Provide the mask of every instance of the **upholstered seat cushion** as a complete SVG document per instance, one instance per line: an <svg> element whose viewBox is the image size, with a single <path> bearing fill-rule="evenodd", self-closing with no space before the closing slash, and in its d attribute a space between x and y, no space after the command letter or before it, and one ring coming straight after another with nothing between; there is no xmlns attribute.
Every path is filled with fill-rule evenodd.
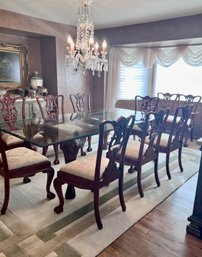
<svg viewBox="0 0 202 257"><path fill-rule="evenodd" d="M49 162L48 158L33 150L23 147L19 147L9 150L7 150L6 153L8 165L9 170L17 169L22 167L26 167L31 165L38 164L44 162ZM2 158L0 158L1 163L2 162Z"/></svg>
<svg viewBox="0 0 202 257"><path fill-rule="evenodd" d="M174 118L174 116L173 115L169 115L166 121L168 123L172 123ZM188 127L191 123L191 119L188 119L187 124ZM177 117L176 122L177 124L180 120L180 117Z"/></svg>
<svg viewBox="0 0 202 257"><path fill-rule="evenodd" d="M129 140L127 146L125 156L126 159L134 160L134 161L138 159L139 155L139 151L141 143L141 142L134 140ZM148 147L148 144L144 144L143 152L143 156L146 151Z"/></svg>
<svg viewBox="0 0 202 257"><path fill-rule="evenodd" d="M66 164L60 168L60 171L77 176L85 178L90 180L94 180L95 170L96 163L96 159L97 155L96 154L92 154L85 157L83 157L79 159ZM100 178L101 178L109 161L110 160L103 156L102 157L100 172Z"/></svg>
<svg viewBox="0 0 202 257"><path fill-rule="evenodd" d="M159 146L165 148L166 148L168 143L169 135L168 133L162 133L161 136L161 138ZM149 144L149 138L147 137L145 141L146 144ZM155 138L154 145L157 143L157 138ZM173 141L174 137L174 135L172 138Z"/></svg>
<svg viewBox="0 0 202 257"><path fill-rule="evenodd" d="M166 133L162 133L160 143L159 145L162 147L167 147L169 136L170 135Z"/></svg>
<svg viewBox="0 0 202 257"><path fill-rule="evenodd" d="M163 148L167 148L168 143L169 135L168 133L162 133L160 142L159 146ZM172 141L174 138L174 136L172 136Z"/></svg>
<svg viewBox="0 0 202 257"><path fill-rule="evenodd" d="M3 141L4 141L7 146L9 146L17 144L22 144L23 142L23 140L15 136L13 136L9 134L4 134L1 136Z"/></svg>
<svg viewBox="0 0 202 257"><path fill-rule="evenodd" d="M135 124L132 128L132 130L140 132L142 131L142 128L140 126L136 125Z"/></svg>

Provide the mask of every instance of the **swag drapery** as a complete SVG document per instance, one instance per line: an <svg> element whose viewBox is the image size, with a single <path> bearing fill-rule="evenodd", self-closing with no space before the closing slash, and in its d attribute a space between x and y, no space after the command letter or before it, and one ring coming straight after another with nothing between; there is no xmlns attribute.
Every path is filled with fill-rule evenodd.
<svg viewBox="0 0 202 257"><path fill-rule="evenodd" d="M127 66L132 66L142 62L145 67L152 67L155 63L165 67L169 67L170 66L181 58L188 64L192 66L198 66L202 65L202 45L195 45L193 46L186 46L164 47L156 47L148 48L150 47L129 48L111 47L109 50L109 69L107 79L105 79L104 92L104 106L109 109L110 108L114 108L117 98L116 92L119 85L119 81L120 65L121 63Z"/></svg>

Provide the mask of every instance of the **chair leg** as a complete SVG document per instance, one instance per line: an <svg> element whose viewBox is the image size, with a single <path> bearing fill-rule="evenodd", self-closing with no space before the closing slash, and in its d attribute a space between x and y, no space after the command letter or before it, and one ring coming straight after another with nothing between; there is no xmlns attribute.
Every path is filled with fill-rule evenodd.
<svg viewBox="0 0 202 257"><path fill-rule="evenodd" d="M128 170L128 174L129 173L131 174L135 172L135 167L131 166L130 167Z"/></svg>
<svg viewBox="0 0 202 257"><path fill-rule="evenodd" d="M83 151L83 146L80 148L81 156L86 156L86 154L84 150Z"/></svg>
<svg viewBox="0 0 202 257"><path fill-rule="evenodd" d="M126 207L124 199L123 190L123 172L118 181L119 185L119 197L121 206L123 211L126 211Z"/></svg>
<svg viewBox="0 0 202 257"><path fill-rule="evenodd" d="M26 176L26 177L23 178L23 183L26 184L31 182L31 179L30 178Z"/></svg>
<svg viewBox="0 0 202 257"><path fill-rule="evenodd" d="M46 186L47 198L50 200L55 198L55 194L50 191L50 187L54 176L54 170L52 167L48 170L47 175L47 182Z"/></svg>
<svg viewBox="0 0 202 257"><path fill-rule="evenodd" d="M87 153L83 150L86 140L86 138L81 139L79 140L80 144L79 143L80 146L81 156L85 156L86 154Z"/></svg>
<svg viewBox="0 0 202 257"><path fill-rule="evenodd" d="M190 138L193 143L193 126L190 130Z"/></svg>
<svg viewBox="0 0 202 257"><path fill-rule="evenodd" d="M62 189L62 185L64 184L57 176L54 180L53 184L59 200L59 205L54 208L54 212L58 214L61 214L59 213L63 212L64 203L64 199Z"/></svg>
<svg viewBox="0 0 202 257"><path fill-rule="evenodd" d="M160 182L158 174L158 158L154 160L154 173L156 182L158 187L160 186Z"/></svg>
<svg viewBox="0 0 202 257"><path fill-rule="evenodd" d="M190 128L187 127L184 133L184 147L188 147L188 143L187 143L189 136L191 139L191 132Z"/></svg>
<svg viewBox="0 0 202 257"><path fill-rule="evenodd" d="M142 198L144 197L144 195L141 182L141 168L137 169L137 179L138 189L139 193Z"/></svg>
<svg viewBox="0 0 202 257"><path fill-rule="evenodd" d="M54 164L56 165L60 163L59 161L58 154L58 144L54 144L56 145L53 145L55 156Z"/></svg>
<svg viewBox="0 0 202 257"><path fill-rule="evenodd" d="M178 161L181 172L183 172L183 168L181 159L182 153L182 147L179 147L178 152Z"/></svg>
<svg viewBox="0 0 202 257"><path fill-rule="evenodd" d="M100 216L99 207L99 189L96 189L94 192L94 207L95 217L98 229L101 230L103 227Z"/></svg>
<svg viewBox="0 0 202 257"><path fill-rule="evenodd" d="M4 215L6 212L8 205L10 193L10 183L9 178L5 178L4 176L4 202L1 210L1 214Z"/></svg>
<svg viewBox="0 0 202 257"><path fill-rule="evenodd" d="M44 146L42 152L43 155L46 156L48 150L48 146Z"/></svg>
<svg viewBox="0 0 202 257"><path fill-rule="evenodd" d="M166 155L166 170L167 176L170 181L171 177L169 166L170 154L170 152L167 152Z"/></svg>
<svg viewBox="0 0 202 257"><path fill-rule="evenodd" d="M90 135L88 138L88 146L87 150L88 152L92 151L91 142L92 137Z"/></svg>

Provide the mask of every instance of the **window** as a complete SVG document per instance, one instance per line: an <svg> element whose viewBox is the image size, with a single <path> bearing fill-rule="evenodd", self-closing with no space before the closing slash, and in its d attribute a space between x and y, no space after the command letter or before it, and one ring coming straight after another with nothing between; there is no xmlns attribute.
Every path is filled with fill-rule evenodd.
<svg viewBox="0 0 202 257"><path fill-rule="evenodd" d="M154 86L155 90L155 96L158 92L181 93L187 95L187 94L198 95L202 95L202 66L191 66L187 64L182 60L184 59L179 59L178 61L169 67L163 67L159 65L156 65L156 73Z"/></svg>
<svg viewBox="0 0 202 257"><path fill-rule="evenodd" d="M119 85L119 86L116 93L116 98L119 99L134 99L135 95L146 95L150 94L150 91L152 78L151 73L152 75L152 69L146 68L144 67L142 63L140 63L133 66L127 66L123 64L120 64Z"/></svg>

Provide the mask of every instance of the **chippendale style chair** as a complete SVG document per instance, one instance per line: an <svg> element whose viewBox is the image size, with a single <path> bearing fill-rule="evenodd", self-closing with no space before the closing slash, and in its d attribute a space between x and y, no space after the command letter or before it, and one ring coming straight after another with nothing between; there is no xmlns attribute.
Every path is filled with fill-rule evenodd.
<svg viewBox="0 0 202 257"><path fill-rule="evenodd" d="M45 121L57 122L59 121L64 122L64 96L62 95L49 95L45 96L42 96L36 97L36 99L40 109L42 117ZM59 164L58 151L58 144L54 144L53 146L55 154L55 157L54 164ZM43 155L46 155L48 150L48 146L44 147L43 148Z"/></svg>
<svg viewBox="0 0 202 257"><path fill-rule="evenodd" d="M144 197L141 181L142 170L142 166L152 161L154 162L154 173L157 186L160 186L160 181L158 175L158 162L159 152L158 150L162 132L164 128L166 120L168 116L169 110L162 110L158 112L148 112L145 116L145 118L141 125L141 133L138 134L138 139L134 140L129 140L127 146L125 154L124 164L130 166L130 173L135 170L137 173L137 180L138 190L141 197Z"/></svg>
<svg viewBox="0 0 202 257"><path fill-rule="evenodd" d="M89 93L85 93L81 94L82 93L79 93L75 94L71 94L69 95L70 99L73 109L74 112L77 112L82 114L82 112L90 111L91 110L90 95ZM88 146L87 150L88 152L92 151L91 142L91 136L90 136L86 138L88 139ZM83 147L81 147L81 155L84 156L87 154L83 151Z"/></svg>
<svg viewBox="0 0 202 257"><path fill-rule="evenodd" d="M5 149L5 145L0 135L0 152L1 156L0 161L0 174L4 179L4 189L5 193L3 205L1 211L2 216L6 212L9 200L10 190L10 179L22 177L32 176L39 172L43 172L47 173L47 186L46 184L47 198L52 200L56 195L50 191L50 186L54 175L54 171L49 160L46 157L35 151L24 147L19 147L8 150Z"/></svg>
<svg viewBox="0 0 202 257"><path fill-rule="evenodd" d="M113 180L118 180L119 188L119 197L122 209L124 212L126 208L123 195L123 180L124 158L126 145L129 137L134 120L134 116L127 118L121 117L116 121L104 121L100 124L99 129L99 138L98 149L96 154L88 155L84 157L66 164L60 168L54 181L54 187L58 196L59 200L59 205L53 210L58 214L63 211L64 201L62 190L62 185L66 183L70 186L78 187L83 189L87 189L92 191L94 196L94 207L95 217L98 229L102 229L103 226L101 220L99 210L99 190L103 187L109 185ZM110 128L114 130L111 131L112 135L109 142L106 157L104 156L103 152L104 136L106 129ZM115 162L119 153L119 164Z"/></svg>
<svg viewBox="0 0 202 257"><path fill-rule="evenodd" d="M188 95L180 94L179 96L180 102L180 106L187 106L185 105L193 106L192 109L192 111L188 120L187 123L185 130L185 135L184 146L186 146L188 145L187 142L189 136L192 142L193 140L193 136L194 124L198 111L197 113L198 106L201 101L201 96L197 95L198 96L194 96L190 94Z"/></svg>
<svg viewBox="0 0 202 257"><path fill-rule="evenodd" d="M146 114L150 112L155 112L157 108L159 99L157 98L159 97L155 97L145 96L144 96L139 95L135 96L135 112L140 111L142 116L142 119L144 119ZM138 125L134 125L133 129L132 130L132 134L134 135L134 139L135 139L135 135L137 135L142 132L141 129L142 128Z"/></svg>
<svg viewBox="0 0 202 257"><path fill-rule="evenodd" d="M169 179L171 179L171 175L169 165L170 157L170 153L176 150L178 150L178 160L179 166L181 171L183 171L182 161L181 160L183 143L184 135L190 115L192 111L193 106L189 105L185 105L187 106L178 106L175 112L174 117L170 131L168 133L164 132L162 134L161 139L159 145L159 152L161 153L165 153L166 155L166 170L168 178Z"/></svg>

